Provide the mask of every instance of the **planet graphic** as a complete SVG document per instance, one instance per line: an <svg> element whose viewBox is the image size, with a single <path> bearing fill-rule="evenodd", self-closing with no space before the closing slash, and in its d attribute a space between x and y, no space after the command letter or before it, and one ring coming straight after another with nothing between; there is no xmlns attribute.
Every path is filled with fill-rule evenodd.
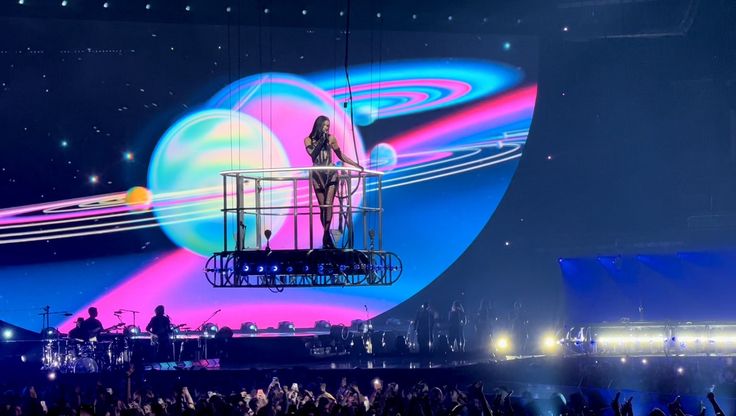
<svg viewBox="0 0 736 416"><path fill-rule="evenodd" d="M132 210L137 211L141 211L149 209L151 205L153 198L151 191L144 187L140 186L136 186L129 189L125 195L125 202L128 207Z"/></svg>
<svg viewBox="0 0 736 416"><path fill-rule="evenodd" d="M348 323L354 319L384 313L427 287L456 261L484 227L507 190L523 152L532 118L537 91L535 83L520 84L524 77L521 69L497 62L457 59L385 62L380 84L372 79L369 65L352 67L355 124L343 105L349 94L346 82L335 78L334 71L312 74L258 73L225 85L208 100L172 123L159 140L149 160L147 187L0 210L1 244L67 239L146 229L163 231L172 245L125 256L95 259L93 267L85 262L68 264L68 276L77 276L80 268L91 267L101 276L90 289L85 281L70 280L62 295L69 299L69 309L81 313L91 305L108 312L120 309L149 310L162 303L179 322L198 323L220 308L216 324L235 327L248 320L262 328L289 319L301 328L323 319L335 323ZM317 116L325 115L331 119L331 130L344 154L366 166L382 171L382 221L354 214L353 222L380 233L382 249L397 253L405 263L402 278L391 287L289 289L277 294L264 290L213 290L203 275L206 258L234 243L234 216L225 222L222 210L225 199L232 207L233 191L223 197L223 170L291 168L296 176L312 164L303 144ZM246 246L256 249L255 232L272 231L271 248L288 248L298 230L300 247L306 245L310 223L321 241L319 216L294 215L288 206L306 204L312 199L306 182L295 190L282 184L262 183L262 201L279 215L265 215L259 231L252 216L245 216ZM378 183L370 182L351 196L353 205L378 203ZM7 267L0 276L28 273L38 281L55 276L44 264L21 270ZM242 204L255 205L254 183L247 181ZM30 324L35 317L17 315L9 317ZM73 326L72 319L57 323L63 331ZM367 234L358 226L355 239L362 242ZM18 304L30 302L27 297L17 296ZM398 128L397 117L408 117ZM26 293L19 285L13 293ZM336 216L332 228L341 226ZM491 276L483 271L478 280Z"/></svg>
<svg viewBox="0 0 736 416"><path fill-rule="evenodd" d="M379 143L370 151L370 167L373 169L379 169L387 172L388 171L392 170L397 163L398 159L396 150L388 143Z"/></svg>

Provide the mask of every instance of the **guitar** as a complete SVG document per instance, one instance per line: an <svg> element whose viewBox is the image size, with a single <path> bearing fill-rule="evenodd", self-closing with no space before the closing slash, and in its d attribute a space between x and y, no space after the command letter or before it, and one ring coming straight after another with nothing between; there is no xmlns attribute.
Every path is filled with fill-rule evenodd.
<svg viewBox="0 0 736 416"><path fill-rule="evenodd" d="M164 333L154 334L156 333L151 333L151 346L158 346L160 336L173 333L174 331L187 325L185 324L181 324L174 326L170 326L169 330Z"/></svg>
<svg viewBox="0 0 736 416"><path fill-rule="evenodd" d="M111 331L125 326L125 324L123 323L119 323L114 325L107 328L104 328L98 331L93 335L90 336L89 341L93 342L97 342L98 341L97 336L107 334Z"/></svg>

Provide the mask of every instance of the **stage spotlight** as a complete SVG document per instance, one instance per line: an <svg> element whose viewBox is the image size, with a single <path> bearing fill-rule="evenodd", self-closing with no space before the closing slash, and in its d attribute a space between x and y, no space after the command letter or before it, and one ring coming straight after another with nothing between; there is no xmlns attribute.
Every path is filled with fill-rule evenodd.
<svg viewBox="0 0 736 416"><path fill-rule="evenodd" d="M263 270L265 270L263 266L258 266L257 269L258 272L261 273L265 271Z"/></svg>
<svg viewBox="0 0 736 416"><path fill-rule="evenodd" d="M219 328L216 324L212 323L206 323L203 327L203 336L206 337L214 337L217 332L218 332Z"/></svg>
<svg viewBox="0 0 736 416"><path fill-rule="evenodd" d="M280 321L278 325L278 330L282 332L295 332L295 327L292 321Z"/></svg>
<svg viewBox="0 0 736 416"><path fill-rule="evenodd" d="M273 265L271 268L271 272L275 272L274 273L278 272L279 268L278 265Z"/></svg>
<svg viewBox="0 0 736 416"><path fill-rule="evenodd" d="M320 330L330 330L331 326L331 325L328 321L324 320L320 320L315 322L314 328Z"/></svg>
<svg viewBox="0 0 736 416"><path fill-rule="evenodd" d="M308 13L309 12L305 9L303 9L301 13L306 16Z"/></svg>
<svg viewBox="0 0 736 416"><path fill-rule="evenodd" d="M2 335L5 340L7 340L12 339L12 338L14 334L12 329L8 328L7 328L2 331Z"/></svg>
<svg viewBox="0 0 736 416"><path fill-rule="evenodd" d="M129 325L124 328L124 336L127 337L131 337L135 336L140 335L141 331L139 327L134 325Z"/></svg>
<svg viewBox="0 0 736 416"><path fill-rule="evenodd" d="M642 358L641 363L644 365L648 364L648 360L646 358Z"/></svg>
<svg viewBox="0 0 736 416"><path fill-rule="evenodd" d="M511 348L511 344L510 339L506 336L500 336L496 341L495 339L494 347L496 351L504 353L509 352Z"/></svg>
<svg viewBox="0 0 736 416"><path fill-rule="evenodd" d="M191 11L191 7L190 5L186 5L185 10L186 11L188 12Z"/></svg>
<svg viewBox="0 0 736 416"><path fill-rule="evenodd" d="M626 357L621 357L620 359L621 363L625 364L627 361Z"/></svg>
<svg viewBox="0 0 736 416"><path fill-rule="evenodd" d="M148 2L145 6L146 11L147 10L150 10L151 8L150 2L149 4Z"/></svg>
<svg viewBox="0 0 736 416"><path fill-rule="evenodd" d="M542 337L541 348L543 352L549 354L558 352L559 342L555 339L554 335L548 333Z"/></svg>
<svg viewBox="0 0 736 416"><path fill-rule="evenodd" d="M682 367L678 367L677 370L678 375L680 375L684 374L684 368Z"/></svg>
<svg viewBox="0 0 736 416"><path fill-rule="evenodd" d="M511 43L507 41L508 42L504 42L503 46L503 50L507 51L511 49Z"/></svg>
<svg viewBox="0 0 736 416"><path fill-rule="evenodd" d="M59 332L57 329L52 327L48 327L43 330L42 333L45 339L49 340L56 339L60 336Z"/></svg>
<svg viewBox="0 0 736 416"><path fill-rule="evenodd" d="M25 4L24 3L24 0L18 0L18 4L21 5Z"/></svg>
<svg viewBox="0 0 736 416"><path fill-rule="evenodd" d="M253 333L258 333L258 328L256 324L253 322L246 322L242 324L241 325L241 332L254 334Z"/></svg>
<svg viewBox="0 0 736 416"><path fill-rule="evenodd" d="M68 4L67 0L63 0L61 3L62 8L63 7L66 7Z"/></svg>
<svg viewBox="0 0 736 416"><path fill-rule="evenodd" d="M103 2L103 8L109 8L109 2L105 2L104 4Z"/></svg>
<svg viewBox="0 0 736 416"><path fill-rule="evenodd" d="M56 379L56 372L52 371L47 374L48 380L53 381Z"/></svg>
<svg viewBox="0 0 736 416"><path fill-rule="evenodd" d="M21 362L26 363L28 360L26 355L21 355L20 360L21 358Z"/></svg>

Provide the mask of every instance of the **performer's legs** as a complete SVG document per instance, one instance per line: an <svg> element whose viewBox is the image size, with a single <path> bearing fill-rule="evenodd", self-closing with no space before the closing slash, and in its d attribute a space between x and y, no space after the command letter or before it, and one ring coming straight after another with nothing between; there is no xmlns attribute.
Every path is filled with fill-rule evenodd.
<svg viewBox="0 0 736 416"><path fill-rule="evenodd" d="M334 198L334 186L330 186L329 181L329 176L317 172L313 172L311 179L319 207L320 211L320 222L323 228L323 248L335 248L329 235L329 226L331 221L332 211L332 198ZM331 198L328 198L331 189L333 189L331 193Z"/></svg>
<svg viewBox="0 0 736 416"><path fill-rule="evenodd" d="M334 243L330 234L330 229L333 213L334 200L337 188L337 183L334 179L334 175L330 175L329 182L327 182L324 205L325 205L324 213L323 232L323 247L328 248L335 248Z"/></svg>

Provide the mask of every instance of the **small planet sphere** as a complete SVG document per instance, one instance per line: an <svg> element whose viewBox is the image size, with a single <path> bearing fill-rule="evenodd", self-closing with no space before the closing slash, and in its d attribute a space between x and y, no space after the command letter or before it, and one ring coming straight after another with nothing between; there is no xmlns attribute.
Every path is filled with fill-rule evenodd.
<svg viewBox="0 0 736 416"><path fill-rule="evenodd" d="M133 210L140 211L149 209L151 205L152 201L152 192L145 187L141 186L134 186L128 190L125 197L125 201L126 205Z"/></svg>
<svg viewBox="0 0 736 416"><path fill-rule="evenodd" d="M384 171L390 171L396 166L398 159L397 152L392 145L385 143L379 143L370 151L370 168L377 169Z"/></svg>
<svg viewBox="0 0 736 416"><path fill-rule="evenodd" d="M375 122L378 118L378 108L374 105L362 103L354 106L354 112L353 116L356 124L360 126L366 126L370 125Z"/></svg>

